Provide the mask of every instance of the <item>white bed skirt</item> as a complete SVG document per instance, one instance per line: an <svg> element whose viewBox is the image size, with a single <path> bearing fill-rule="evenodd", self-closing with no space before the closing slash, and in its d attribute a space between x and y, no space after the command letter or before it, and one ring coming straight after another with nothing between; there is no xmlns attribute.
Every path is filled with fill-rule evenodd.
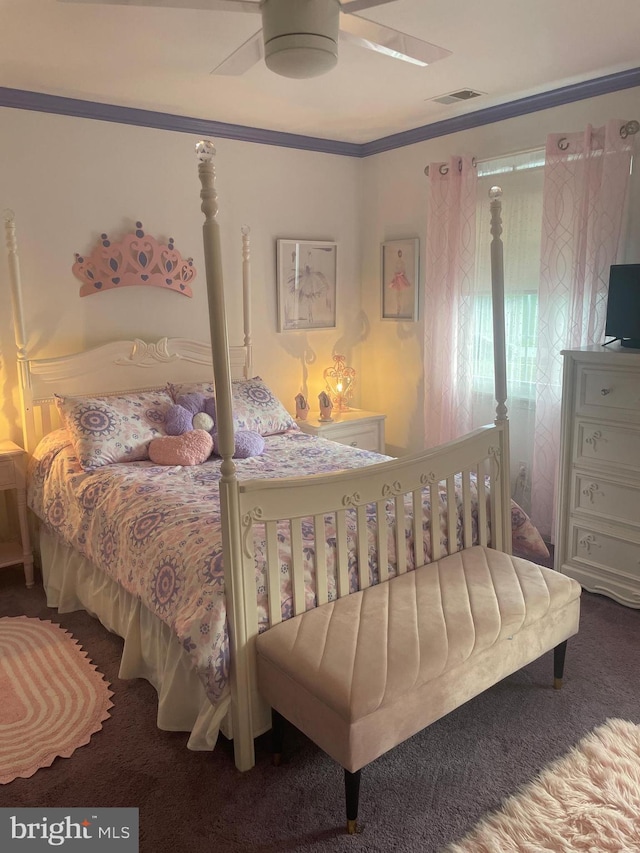
<svg viewBox="0 0 640 853"><path fill-rule="evenodd" d="M152 684L158 693L157 727L162 730L191 732L187 745L190 750L202 751L213 750L231 699L228 695L215 706L208 700L203 686L192 665L190 658L168 626L151 613L134 597L97 568L88 560L41 528L39 534L43 579L48 605L62 613L83 610L98 618L106 628L124 639L124 646L119 673L121 679L144 678Z"/></svg>

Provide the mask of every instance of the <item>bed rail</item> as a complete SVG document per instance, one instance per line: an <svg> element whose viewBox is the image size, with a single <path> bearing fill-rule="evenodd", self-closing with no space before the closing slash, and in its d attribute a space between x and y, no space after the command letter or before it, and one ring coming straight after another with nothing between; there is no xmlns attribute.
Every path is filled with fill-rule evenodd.
<svg viewBox="0 0 640 853"><path fill-rule="evenodd" d="M292 552L285 576L292 575L293 615L309 609L303 595L305 565L312 559L317 605L325 604L329 597L341 597L476 544L502 549L512 530L503 528L502 505L510 499L501 493L501 475L504 429L491 424L427 452L331 474L273 480L239 481L239 502L245 575L255 578L254 529L261 528L258 538L267 540L266 569L268 590L270 625L280 622L285 567L279 544L278 525L286 525L291 530ZM335 542L327 545L327 525L336 530ZM313 531L307 530L303 539L301 521L311 520Z"/></svg>

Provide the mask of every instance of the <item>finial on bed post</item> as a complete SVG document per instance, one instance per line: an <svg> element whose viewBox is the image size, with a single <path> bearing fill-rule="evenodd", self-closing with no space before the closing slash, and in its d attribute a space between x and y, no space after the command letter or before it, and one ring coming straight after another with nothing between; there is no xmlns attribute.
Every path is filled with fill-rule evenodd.
<svg viewBox="0 0 640 853"><path fill-rule="evenodd" d="M241 525L236 467L232 458L234 451L234 435L232 411L231 380L224 296L219 227L216 218L218 210L213 159L215 149L211 141L200 141L196 146L203 212L205 216L203 235L212 353L215 383L217 423L222 476L219 485L221 512L225 590L231 657L230 679L231 687L231 719L234 742L234 755L237 768L244 772L255 765L252 718L251 666L249 644L248 607L255 607L255 579L251 585L246 582L242 552Z"/></svg>
<svg viewBox="0 0 640 853"><path fill-rule="evenodd" d="M244 330L244 345L247 351L246 366L247 376L244 378L250 378L252 371L252 325L251 302L251 278L250 255L250 227L244 224L241 229L242 239L243 275L243 308Z"/></svg>

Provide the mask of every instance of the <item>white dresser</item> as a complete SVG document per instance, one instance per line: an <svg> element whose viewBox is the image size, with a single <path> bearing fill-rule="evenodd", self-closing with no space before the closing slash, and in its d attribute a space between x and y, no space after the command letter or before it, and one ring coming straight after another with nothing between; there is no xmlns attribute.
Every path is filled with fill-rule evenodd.
<svg viewBox="0 0 640 853"><path fill-rule="evenodd" d="M640 350L626 350L615 344L610 347L594 346L564 352L560 469L556 533L555 568L576 579L589 591L605 594L628 606L640 608Z"/></svg>

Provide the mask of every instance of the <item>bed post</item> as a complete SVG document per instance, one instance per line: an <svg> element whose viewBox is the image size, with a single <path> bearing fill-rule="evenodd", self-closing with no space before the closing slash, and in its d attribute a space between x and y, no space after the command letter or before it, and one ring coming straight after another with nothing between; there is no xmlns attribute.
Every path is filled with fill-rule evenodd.
<svg viewBox="0 0 640 853"><path fill-rule="evenodd" d="M501 202L502 190L496 186L489 190L491 219L491 264L494 352L494 369L496 409L495 425L501 427L500 467L499 472L501 501L497 511L501 514L502 542L498 547L508 553L512 552L510 490L510 457L508 412L506 404L507 394L504 296L504 274L502 232Z"/></svg>
<svg viewBox="0 0 640 853"><path fill-rule="evenodd" d="M29 380L28 361L21 286L21 278L16 235L15 215L12 210L6 209L4 213L6 244L8 252L9 277L11 293L15 341L21 412L21 421L24 448L30 453L34 448L34 435L33 410Z"/></svg>
<svg viewBox="0 0 640 853"><path fill-rule="evenodd" d="M241 534L236 467L232 459L234 451L234 435L232 411L231 381L220 244L220 229L216 218L218 210L213 159L216 150L210 141L200 141L196 147L199 162L198 169L201 186L202 211L205 215L203 236L211 341L215 386L219 451L222 458L220 488L224 570L230 650L231 714L233 732L235 764L240 771L249 770L255 763L252 727L248 629L245 604L246 594L243 568Z"/></svg>
<svg viewBox="0 0 640 853"><path fill-rule="evenodd" d="M246 350L245 375L247 379L252 377L252 330L251 297L250 238L250 227L244 224L241 229L242 236L243 278L243 309L244 331L244 345Z"/></svg>

